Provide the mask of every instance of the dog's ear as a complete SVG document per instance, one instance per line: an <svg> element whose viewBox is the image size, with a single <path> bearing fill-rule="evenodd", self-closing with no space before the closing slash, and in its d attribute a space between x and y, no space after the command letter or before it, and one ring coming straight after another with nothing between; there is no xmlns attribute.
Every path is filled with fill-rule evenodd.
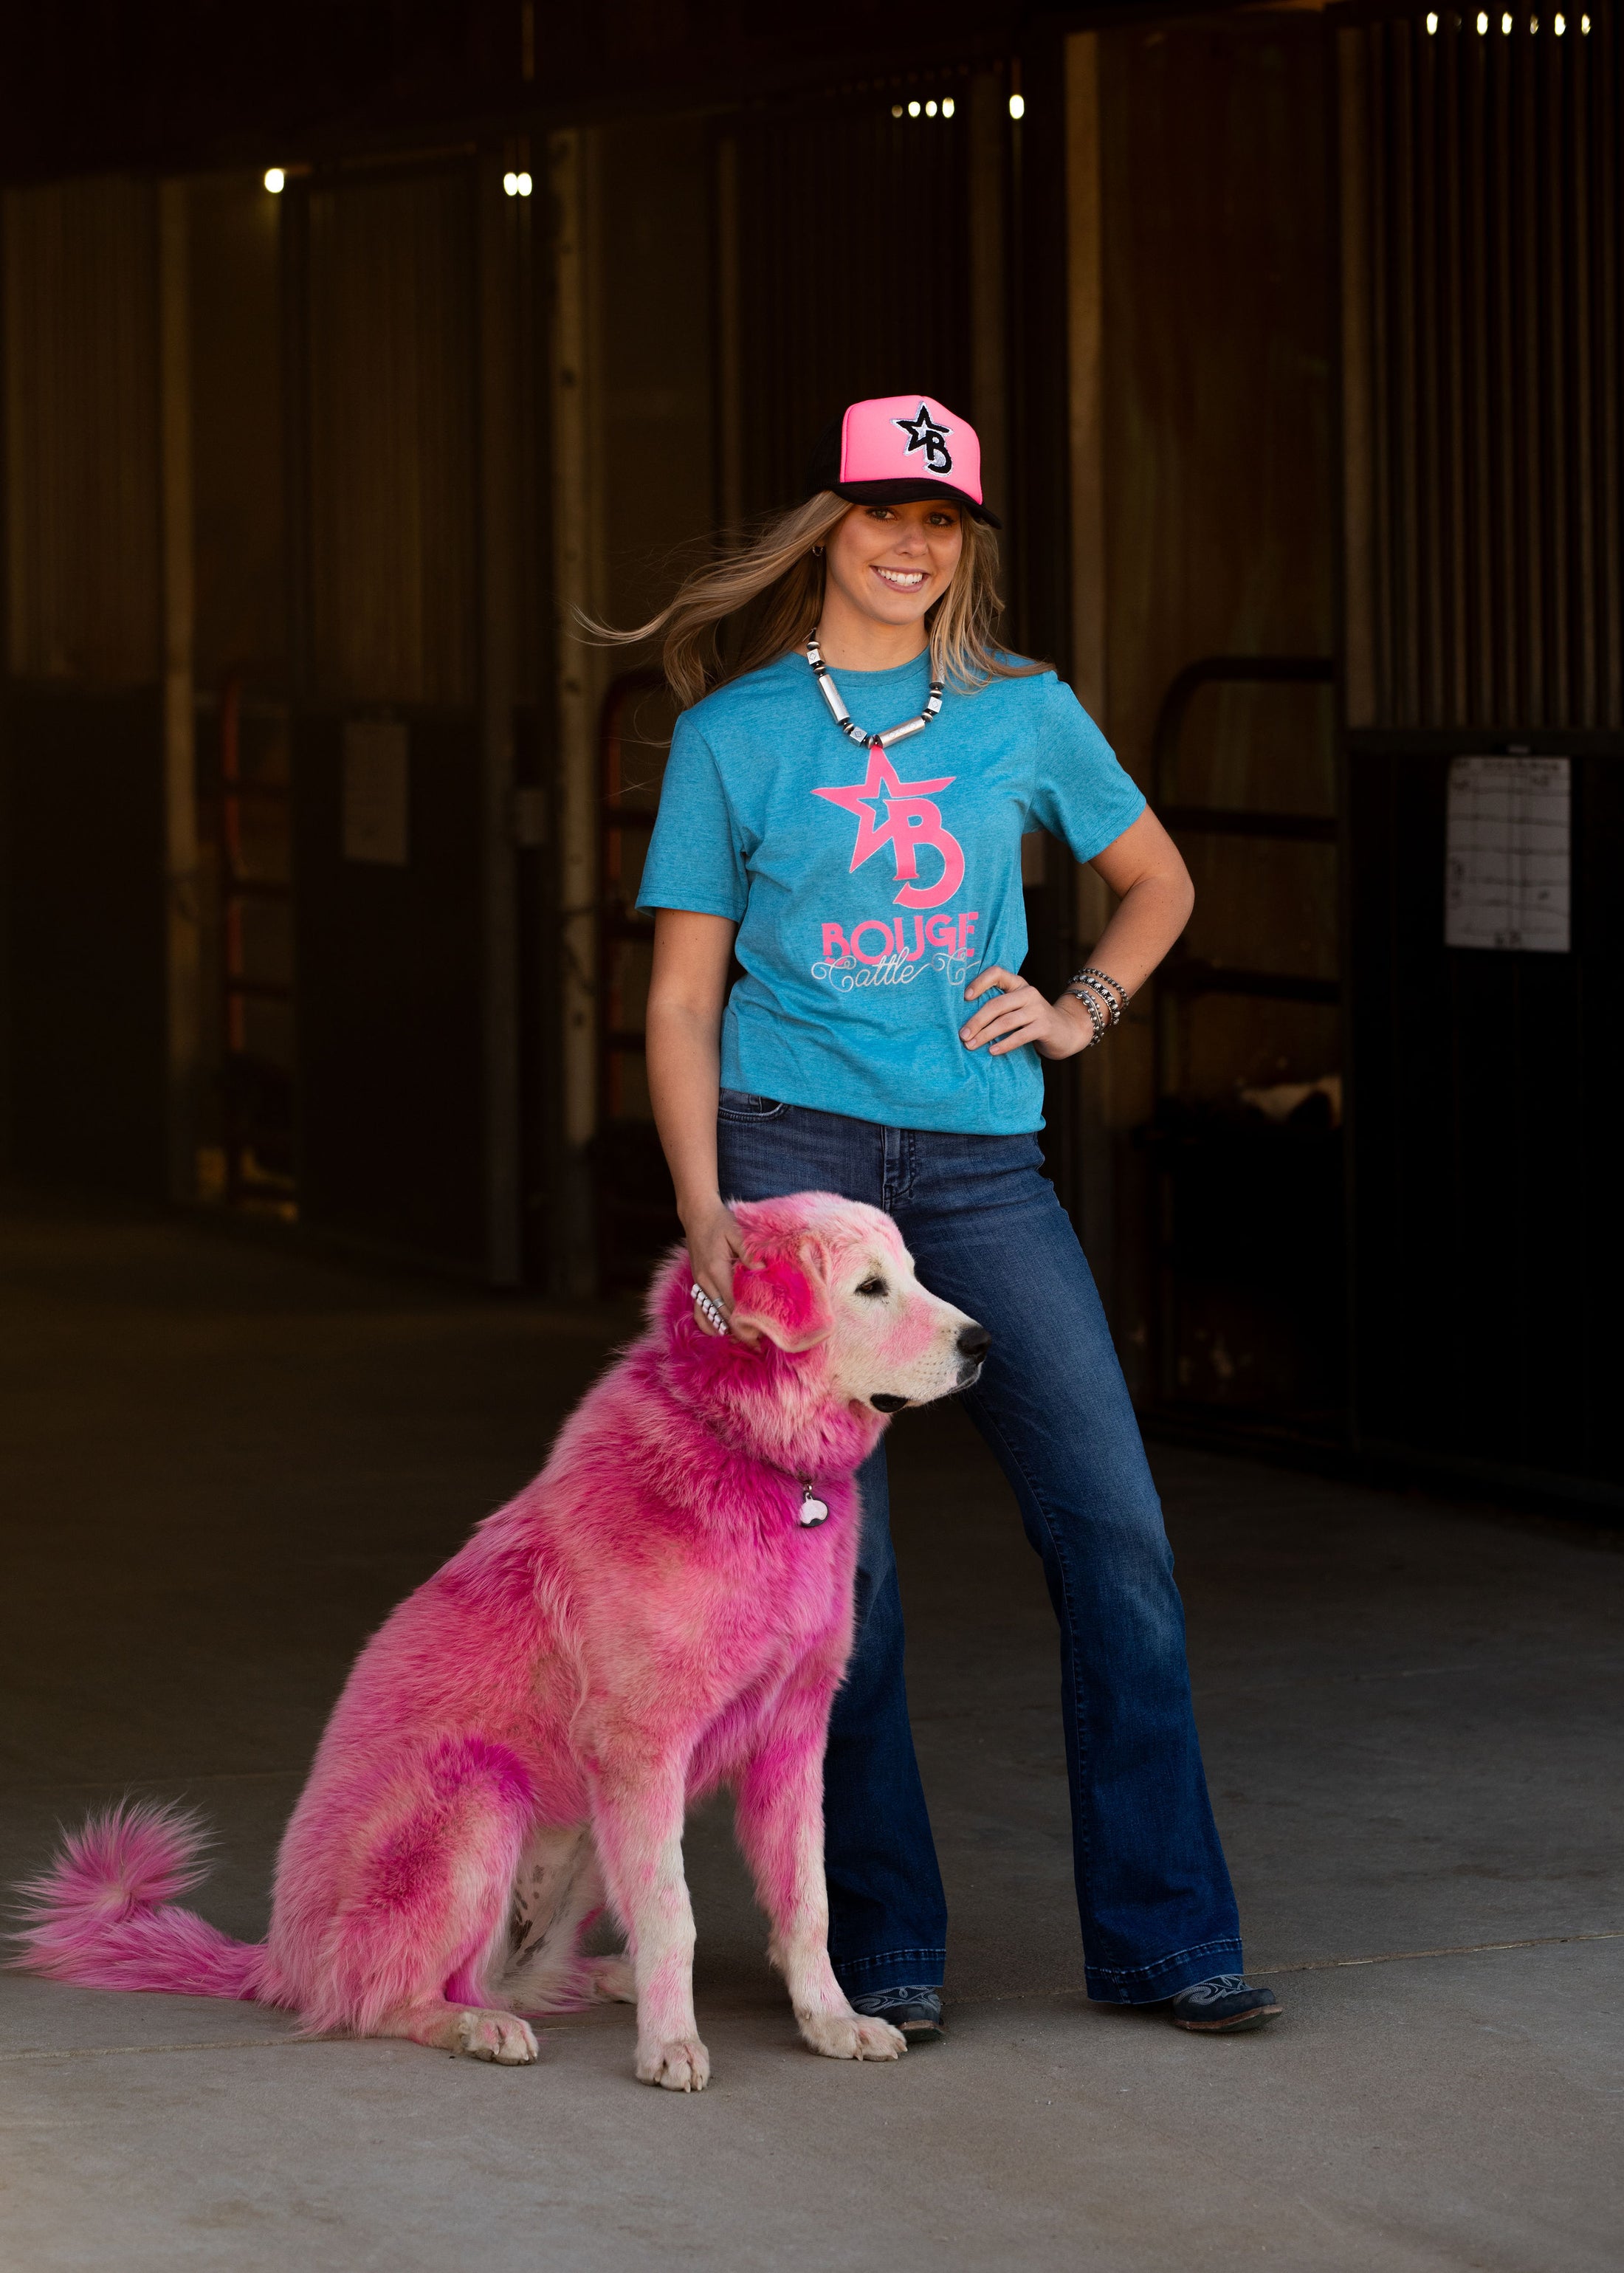
<svg viewBox="0 0 1624 2273"><path fill-rule="evenodd" d="M793 1249L782 1249L739 1262L735 1268L730 1331L740 1339L750 1344L764 1335L786 1351L801 1353L826 1339L833 1329L834 1317L828 1289L828 1261L818 1241L804 1237Z"/></svg>

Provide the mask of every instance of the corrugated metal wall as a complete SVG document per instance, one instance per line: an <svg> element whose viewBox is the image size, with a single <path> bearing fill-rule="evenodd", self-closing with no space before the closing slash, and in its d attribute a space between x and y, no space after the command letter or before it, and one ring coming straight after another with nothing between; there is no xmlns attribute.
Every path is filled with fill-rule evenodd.
<svg viewBox="0 0 1624 2273"><path fill-rule="evenodd" d="M968 78L942 74L939 81L910 83L906 94L922 104L919 117L891 116L901 97L884 86L838 91L806 107L749 113L738 124L739 366L743 415L742 503L747 514L777 510L797 501L812 440L850 400L922 385L973 418L968 240L970 121ZM923 101L953 101L953 116L924 116Z"/></svg>
<svg viewBox="0 0 1624 2273"><path fill-rule="evenodd" d="M151 184L111 177L9 192L4 199L4 299L9 666L13 677L109 686L153 681L160 670L159 497L155 191Z"/></svg>
<svg viewBox="0 0 1624 2273"><path fill-rule="evenodd" d="M311 669L313 692L326 699L460 707L476 695L475 335L470 176L460 171L318 187L309 197L309 248Z"/></svg>
<svg viewBox="0 0 1624 2273"><path fill-rule="evenodd" d="M1526 1L1515 14L1409 11L1341 32L1347 551L1345 794L1351 951L1353 1395L1356 1439L1365 1447L1540 1494L1624 1508L1611 1350L1624 1234L1613 1089L1621 948L1614 876L1624 814L1624 633L1620 70L1616 9L1556 13ZM1529 936L1510 919L1469 943L1448 930L1446 879L1461 866L1447 820L1453 764L1467 757L1554 761L1571 799L1571 855L1559 851L1565 937ZM1501 896L1519 890L1533 837L1508 824L1493 850Z"/></svg>
<svg viewBox="0 0 1624 2273"><path fill-rule="evenodd" d="M1242 1094L1323 1081L1342 1072L1335 705L1328 685L1336 634L1334 177L1324 139L1330 85L1322 27L1312 16L1261 11L1219 21L1125 27L1100 35L1105 721L1110 739L1172 831L1195 882L1193 921L1108 1049L1082 1057L1078 1078L1098 1129L1088 1218L1090 1261L1110 1288L1111 1317L1134 1394L1187 1422L1334 1433L1343 1393L1342 1137L1324 1091L1304 1098L1298 1119L1275 1122Z"/></svg>
<svg viewBox="0 0 1624 2273"><path fill-rule="evenodd" d="M157 191L150 183L107 178L8 192L4 200L6 649L0 706L0 965L4 970L4 1148L10 1167L26 1175L70 1176L152 1197L168 1189L166 834L161 679L162 590Z"/></svg>
<svg viewBox="0 0 1624 2273"><path fill-rule="evenodd" d="M1624 161L1619 135L1620 49L1613 8L1554 14L1437 12L1377 24L1357 34L1363 131L1370 159L1362 194L1369 366L1368 537L1355 568L1370 616L1366 676L1356 666L1352 724L1379 727L1598 728L1624 725L1624 679L1618 627L1624 610L1624 484L1619 380Z"/></svg>
<svg viewBox="0 0 1624 2273"><path fill-rule="evenodd" d="M490 885L480 703L480 241L474 167L456 162L320 175L284 192L290 356L295 646L292 788L300 1217L328 1232L478 1271L485 1250L484 923ZM380 825L375 836L355 819L370 809Z"/></svg>

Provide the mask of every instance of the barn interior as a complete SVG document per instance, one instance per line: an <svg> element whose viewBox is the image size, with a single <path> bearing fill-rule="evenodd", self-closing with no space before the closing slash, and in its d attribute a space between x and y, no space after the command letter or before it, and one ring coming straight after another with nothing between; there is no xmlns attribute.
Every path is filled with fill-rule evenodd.
<svg viewBox="0 0 1624 2273"><path fill-rule="evenodd" d="M13 1665L0 1876L39 1867L56 1822L130 1789L201 1802L221 1834L207 1913L258 1933L277 1833L358 1641L539 1459L677 1228L648 1109L641 1032L651 936L633 902L672 715L649 656L593 644L582 619L635 625L709 540L794 499L810 439L845 400L924 384L975 420L1000 510L1011 645L1053 659L1172 829L1197 883L1192 926L1106 1048L1049 1071L1044 1154L1097 1277L1162 1485L1187 1602L1203 1742L1254 1955L1290 2007L1269 2037L1206 2046L1084 2006L1045 1606L999 1475L959 1416L910 1416L894 1455L916 1720L956 1921L951 2039L894 2077L797 2058L720 1816L690 1837L720 2090L676 2115L630 2085L624 2014L559 2027L532 2078L495 2078L400 2045L305 2045L252 2008L0 1984L0 2077L18 2119L21 2266L441 2262L628 2264L653 2240L726 2264L1230 2265L1266 2247L1298 2266L1587 2268L1609 2262L1619 1873L1607 1849L1623 1485L1605 1368L1620 1226L1605 1077L1624 716L1620 55L1617 9L1436 11L1402 3L823 10L819 39L729 6L296 4L273 26L170 6L41 16L1 90L4 630L0 680L0 1073ZM1023 854L1035 976L1058 989L1105 920L1104 887L1037 836Z"/></svg>

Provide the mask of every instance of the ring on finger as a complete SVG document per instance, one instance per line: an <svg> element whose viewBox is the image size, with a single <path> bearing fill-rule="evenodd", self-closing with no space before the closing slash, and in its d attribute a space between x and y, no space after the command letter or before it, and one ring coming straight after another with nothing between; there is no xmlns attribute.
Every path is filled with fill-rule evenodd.
<svg viewBox="0 0 1624 2273"><path fill-rule="evenodd" d="M729 1330L726 1318L718 1306L696 1279L691 1285L690 1294L706 1321L715 1333L726 1334Z"/></svg>

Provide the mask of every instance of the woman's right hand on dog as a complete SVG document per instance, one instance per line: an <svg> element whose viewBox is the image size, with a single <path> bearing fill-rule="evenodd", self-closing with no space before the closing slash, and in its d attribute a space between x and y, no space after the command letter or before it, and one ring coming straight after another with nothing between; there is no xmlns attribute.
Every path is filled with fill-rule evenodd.
<svg viewBox="0 0 1624 2273"><path fill-rule="evenodd" d="M743 1251L743 1232L738 1221L719 1196L683 1215L692 1277L727 1317L733 1309L732 1285L734 1265ZM696 1301L694 1316L702 1331L712 1332L718 1331L707 1320Z"/></svg>

